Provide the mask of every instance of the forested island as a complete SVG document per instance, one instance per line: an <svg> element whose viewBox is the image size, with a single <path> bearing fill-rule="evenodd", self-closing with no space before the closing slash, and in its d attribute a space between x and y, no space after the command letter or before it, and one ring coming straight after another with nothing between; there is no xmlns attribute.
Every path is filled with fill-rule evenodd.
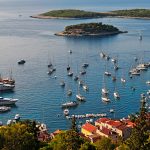
<svg viewBox="0 0 150 150"><path fill-rule="evenodd" d="M123 10L119 10L107 12L94 12L81 10L71 9L67 9L63 10L54 10L44 13L37 15L31 16L32 18L47 19L54 19L52 18L61 19L88 19L93 18L110 17L126 17L137 18L150 19L150 9L135 9Z"/></svg>
<svg viewBox="0 0 150 150"><path fill-rule="evenodd" d="M70 19L72 18L77 19L84 18L82 19L93 18L98 18L103 17L109 15L106 13L107 14L103 13L95 12L80 10L72 9L67 9L63 10L54 10L44 13L40 14L36 16L30 16L34 18L45 19L50 19L54 18L61 19L61 18L63 19L67 18L65 19Z"/></svg>
<svg viewBox="0 0 150 150"><path fill-rule="evenodd" d="M103 24L101 22L99 23L86 23L78 24L74 25L66 26L64 31L57 33L54 35L65 36L97 36L112 35L121 33L125 33L121 31L117 28L111 25Z"/></svg>
<svg viewBox="0 0 150 150"><path fill-rule="evenodd" d="M84 18L82 19L93 18L98 18L103 17L109 15L106 13L107 14L103 13L95 12L80 10L72 9L67 9L63 10L54 10L44 13L40 14L36 16L30 16L34 18L45 19L50 19L54 18L61 19L66 19L64 18L69 19L79 19Z"/></svg>
<svg viewBox="0 0 150 150"><path fill-rule="evenodd" d="M150 19L150 9L131 9L127 10L121 10L111 11L111 14L112 12L114 16L122 16L126 17L141 18L145 18Z"/></svg>

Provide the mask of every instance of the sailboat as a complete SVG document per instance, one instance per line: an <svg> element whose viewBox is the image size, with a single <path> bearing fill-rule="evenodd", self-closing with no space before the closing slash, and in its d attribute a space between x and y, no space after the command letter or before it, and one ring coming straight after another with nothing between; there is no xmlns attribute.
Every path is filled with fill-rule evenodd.
<svg viewBox="0 0 150 150"><path fill-rule="evenodd" d="M126 79L124 77L124 67L122 71L122 76L120 80L121 80L121 83L126 83Z"/></svg>
<svg viewBox="0 0 150 150"><path fill-rule="evenodd" d="M104 84L102 89L101 92L102 94L107 95L109 94L109 90L106 88L105 77L103 74L103 84Z"/></svg>
<svg viewBox="0 0 150 150"><path fill-rule="evenodd" d="M12 76L12 71L10 71L10 74L8 78L2 78L1 73L0 76L0 82L4 83L5 84L15 85L15 81Z"/></svg>
<svg viewBox="0 0 150 150"><path fill-rule="evenodd" d="M114 94L114 98L116 99L120 99L120 95L119 94L115 89Z"/></svg>
<svg viewBox="0 0 150 150"><path fill-rule="evenodd" d="M83 89L86 91L89 91L89 87L87 85L83 85Z"/></svg>
<svg viewBox="0 0 150 150"><path fill-rule="evenodd" d="M72 90L69 89L68 91L68 87L66 90L66 102L61 105L63 109L64 108L73 107L78 105L79 104L75 101L71 101L69 98L69 96L73 95L72 94ZM69 94L69 92L70 92L70 93ZM69 99L69 100L68 101L68 99Z"/></svg>
<svg viewBox="0 0 150 150"><path fill-rule="evenodd" d="M48 65L48 70L47 74L50 75L54 72L56 71L56 69L52 63L50 59L50 61Z"/></svg>
<svg viewBox="0 0 150 150"><path fill-rule="evenodd" d="M121 77L121 81L122 83L126 83L126 82L125 78Z"/></svg>
<svg viewBox="0 0 150 150"><path fill-rule="evenodd" d="M105 64L105 70L104 74L107 76L111 76L111 73L108 71L107 64Z"/></svg>
<svg viewBox="0 0 150 150"><path fill-rule="evenodd" d="M80 101L85 101L85 97L80 94L80 89L79 88L80 88L78 84L77 88L78 87L78 93L76 95L76 99Z"/></svg>
<svg viewBox="0 0 150 150"><path fill-rule="evenodd" d="M60 82L60 86L64 87L65 86L65 82L63 80Z"/></svg>
<svg viewBox="0 0 150 150"><path fill-rule="evenodd" d="M102 96L102 98L101 96L102 101L106 102L110 102L110 99L108 98L109 90L106 88L105 77L103 74L103 85L104 83L102 90L101 89Z"/></svg>
<svg viewBox="0 0 150 150"><path fill-rule="evenodd" d="M106 96L104 95L103 94L101 98L103 102L110 102L110 99Z"/></svg>
<svg viewBox="0 0 150 150"><path fill-rule="evenodd" d="M101 58L104 58L106 56L104 52L101 52L100 55Z"/></svg>

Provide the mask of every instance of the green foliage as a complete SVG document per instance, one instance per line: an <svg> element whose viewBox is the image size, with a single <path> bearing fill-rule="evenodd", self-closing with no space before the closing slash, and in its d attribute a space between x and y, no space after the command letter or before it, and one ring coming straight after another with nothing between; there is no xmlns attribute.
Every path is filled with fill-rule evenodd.
<svg viewBox="0 0 150 150"><path fill-rule="evenodd" d="M97 12L92 12L80 10L70 9L66 9L64 10L53 10L42 14L42 15L47 16L55 17L59 17L74 18L94 18L106 16L105 15L103 12L102 14Z"/></svg>
<svg viewBox="0 0 150 150"><path fill-rule="evenodd" d="M73 130L77 132L78 132L78 130L76 124L76 118L74 117L72 118L71 129Z"/></svg>
<svg viewBox="0 0 150 150"><path fill-rule="evenodd" d="M137 117L135 121L136 125L133 129L131 135L125 142L125 143L130 149L131 150L149 150L150 148L150 139L149 141L150 133L150 125L148 120L147 122L146 115L145 103L144 101L141 105L141 107L139 117Z"/></svg>
<svg viewBox="0 0 150 150"><path fill-rule="evenodd" d="M65 32L69 32L75 29L76 31L76 29L80 30L79 29L84 32L90 33L94 33L109 32L115 32L119 31L118 28L115 27L111 25L102 24L101 22L99 23L86 23L74 25L67 26L65 29Z"/></svg>
<svg viewBox="0 0 150 150"><path fill-rule="evenodd" d="M118 16L122 16L137 17L150 17L150 9L132 9L128 10L122 10L112 11L112 13L116 14Z"/></svg>
<svg viewBox="0 0 150 150"><path fill-rule="evenodd" d="M118 148L118 150L129 150L131 149L127 146L129 145L123 144L121 144Z"/></svg>
<svg viewBox="0 0 150 150"><path fill-rule="evenodd" d="M53 149L54 150L77 150L79 149L82 142L83 142L81 138L79 137L78 133L73 130L68 130L66 131L65 131L59 134L51 141L50 145Z"/></svg>
<svg viewBox="0 0 150 150"><path fill-rule="evenodd" d="M96 149L95 145L92 144L88 142L84 142L86 143L81 144L81 146L79 150L96 150Z"/></svg>
<svg viewBox="0 0 150 150"><path fill-rule="evenodd" d="M115 149L115 145L112 143L111 139L104 137L103 138L99 140L95 143L97 150L114 150Z"/></svg>
<svg viewBox="0 0 150 150"><path fill-rule="evenodd" d="M12 124L14 125L7 126L0 128L0 135L1 143L0 145L2 149L11 150L26 150L30 149L31 150L35 150L36 148L36 141L34 137L34 133L28 131L28 126L26 124L18 123L16 124Z"/></svg>

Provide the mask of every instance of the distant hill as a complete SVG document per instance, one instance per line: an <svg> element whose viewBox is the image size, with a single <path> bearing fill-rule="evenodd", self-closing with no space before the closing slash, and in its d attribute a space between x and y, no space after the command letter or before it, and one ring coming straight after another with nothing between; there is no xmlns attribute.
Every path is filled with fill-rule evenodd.
<svg viewBox="0 0 150 150"><path fill-rule="evenodd" d="M36 16L32 16L30 17L40 18L44 18L42 19L47 18L86 18L84 19L89 18L97 18L106 16L108 14L96 12L85 11L83 10L70 9L66 9L64 10L54 10L44 13L41 14Z"/></svg>
<svg viewBox="0 0 150 150"><path fill-rule="evenodd" d="M49 19L55 18L60 19L82 19L93 18L110 17L124 17L139 18L143 18L150 19L150 9L135 9L123 10L119 10L107 12L93 12L81 10L71 9L67 9L63 10L53 10L48 12L33 16L31 16L32 18Z"/></svg>
<svg viewBox="0 0 150 150"><path fill-rule="evenodd" d="M130 9L128 10L121 10L111 11L114 15L119 16L135 17L145 17L150 18L150 9Z"/></svg>

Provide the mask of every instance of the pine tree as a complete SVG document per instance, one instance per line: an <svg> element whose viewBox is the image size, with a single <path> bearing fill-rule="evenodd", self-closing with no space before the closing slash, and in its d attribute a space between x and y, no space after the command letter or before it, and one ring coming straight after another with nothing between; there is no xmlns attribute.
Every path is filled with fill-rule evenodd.
<svg viewBox="0 0 150 150"><path fill-rule="evenodd" d="M75 116L73 117L72 118L71 129L77 132L78 132L78 130L76 124L76 120Z"/></svg>
<svg viewBox="0 0 150 150"><path fill-rule="evenodd" d="M150 129L149 123L146 118L147 112L145 105L146 103L144 100L141 104L140 113L138 118L136 119L135 124L136 124L132 131L131 135L128 140L127 138L126 144L130 147L129 148L132 150L149 150L150 148L150 142L148 141L149 137L149 133Z"/></svg>

